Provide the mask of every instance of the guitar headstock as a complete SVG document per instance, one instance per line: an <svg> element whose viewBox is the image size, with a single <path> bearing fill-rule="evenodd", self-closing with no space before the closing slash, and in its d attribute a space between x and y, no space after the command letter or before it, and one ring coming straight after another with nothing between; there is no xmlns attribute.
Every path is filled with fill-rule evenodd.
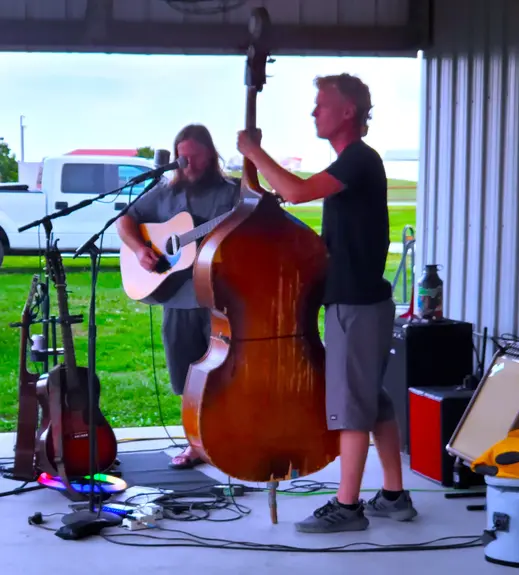
<svg viewBox="0 0 519 575"><path fill-rule="evenodd" d="M246 87L253 88L260 93L266 83L266 63L274 61L270 59L270 44L269 40L271 27L270 17L268 11L262 7L253 9L249 22L250 42L247 54L247 60L245 80Z"/></svg>
<svg viewBox="0 0 519 575"><path fill-rule="evenodd" d="M39 281L39 276L36 274L34 274L31 283L28 295L22 313L22 318L27 319L31 314L31 309L36 292Z"/></svg>
<svg viewBox="0 0 519 575"><path fill-rule="evenodd" d="M32 306L32 304L37 288L37 287L39 280L39 276L36 274L34 274L31 283L27 299L25 304L24 309L27 310Z"/></svg>
<svg viewBox="0 0 519 575"><path fill-rule="evenodd" d="M55 285L66 285L66 276L64 268L61 254L57 246L57 240L50 248L46 256L48 267L49 274L52 280Z"/></svg>

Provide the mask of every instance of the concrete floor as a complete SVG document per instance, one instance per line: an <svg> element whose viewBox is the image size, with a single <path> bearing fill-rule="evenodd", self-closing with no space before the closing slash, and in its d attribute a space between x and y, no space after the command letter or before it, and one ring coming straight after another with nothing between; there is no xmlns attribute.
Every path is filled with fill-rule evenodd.
<svg viewBox="0 0 519 575"><path fill-rule="evenodd" d="M459 565L479 575L491 574L511 570L485 562L483 547L471 549L413 552L369 553L311 553L244 551L179 547L142 548L117 545L96 537L75 541L63 541L51 532L28 524L27 518L38 510L44 514L70 512L68 499L54 491L46 489L0 498L3 521L0 525L2 574L48 573L54 575L69 575L73 569L78 575L98 573L102 575L111 573L134 575L151 572L155 575L182 573L219 575L225 573L256 575L267 573L315 573L322 568L327 575L370 573L374 575L451 573ZM322 535L298 534L292 523L306 516L327 500L328 496L294 496L278 495L278 525L271 525L267 493L248 494L238 501L251 509L251 514L236 521L219 523L209 522L183 523L163 520L161 526L208 537L303 547L330 547L365 542L380 544L406 544L423 542L446 536L481 535L486 523L486 513L466 511L466 504L483 503L483 499L446 500L443 495L444 489L410 471L405 465L405 484L413 493L413 498L420 515L413 523L401 524L384 519L372 519L369 530L361 533ZM372 448L368 462L363 486L366 499L381 485L381 473L376 453ZM119 439L140 437L159 438L165 435L164 429L157 428L115 430ZM121 444L120 451L168 447L171 443L162 439L143 442ZM338 482L338 460L310 478L320 481ZM13 456L14 434L1 434L0 439L0 458ZM210 466L202 466L201 470L208 475L224 482L228 479ZM19 486L17 482L0 478L0 493ZM46 526L56 529L61 526L60 515L46 518ZM168 428L171 435L183 436L182 428ZM137 537L131 541L140 545L150 543L149 539ZM225 511L212 517L224 519L230 515ZM105 533L121 532L121 528L113 528ZM182 537L171 533L164 533L168 537ZM280 489L288 487L288 483L280 485Z"/></svg>

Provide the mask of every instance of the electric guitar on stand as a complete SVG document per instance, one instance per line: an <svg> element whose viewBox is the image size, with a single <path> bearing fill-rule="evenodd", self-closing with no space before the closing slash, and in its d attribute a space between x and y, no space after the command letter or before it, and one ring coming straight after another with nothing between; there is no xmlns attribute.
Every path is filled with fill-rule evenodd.
<svg viewBox="0 0 519 575"><path fill-rule="evenodd" d="M49 272L56 289L62 338L64 362L49 370L48 376L41 378L37 386L39 400L43 411L42 426L39 433L37 452L39 469L53 476L59 476L70 493L75 493L68 478L84 477L90 474L88 368L77 366L71 325L73 320L69 313L65 274L59 249L54 245L49 251L47 258ZM100 472L106 471L114 464L117 454L117 443L114 432L99 408L100 384L98 377L94 375L95 389L95 430L97 441L97 467Z"/></svg>

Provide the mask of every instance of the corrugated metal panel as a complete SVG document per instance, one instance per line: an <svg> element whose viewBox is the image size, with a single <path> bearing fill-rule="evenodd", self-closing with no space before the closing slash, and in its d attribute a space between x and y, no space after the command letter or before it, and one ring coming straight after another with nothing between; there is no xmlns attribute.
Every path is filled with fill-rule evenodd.
<svg viewBox="0 0 519 575"><path fill-rule="evenodd" d="M519 3L514 0L437 0L435 4L434 27L434 49L424 54L421 160L417 213L417 272L427 263L437 263L445 266L441 272L445 287L445 310L448 317L472 322L478 331L488 326L490 336L519 332L519 207L518 203L519 143L519 37L513 29L519 18Z"/></svg>

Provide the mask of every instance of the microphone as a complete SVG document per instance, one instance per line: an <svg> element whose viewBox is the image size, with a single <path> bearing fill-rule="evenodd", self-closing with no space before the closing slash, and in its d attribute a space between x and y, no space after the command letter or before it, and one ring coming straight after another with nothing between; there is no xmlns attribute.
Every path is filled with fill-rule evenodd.
<svg viewBox="0 0 519 575"><path fill-rule="evenodd" d="M180 156L176 161L161 166L138 175L128 181L126 185L133 185L141 183L151 178L159 177L163 174L168 171L186 168L188 164L187 158Z"/></svg>
<svg viewBox="0 0 519 575"><path fill-rule="evenodd" d="M170 161L170 151L165 149L156 149L154 153L154 162L155 168L167 165Z"/></svg>

